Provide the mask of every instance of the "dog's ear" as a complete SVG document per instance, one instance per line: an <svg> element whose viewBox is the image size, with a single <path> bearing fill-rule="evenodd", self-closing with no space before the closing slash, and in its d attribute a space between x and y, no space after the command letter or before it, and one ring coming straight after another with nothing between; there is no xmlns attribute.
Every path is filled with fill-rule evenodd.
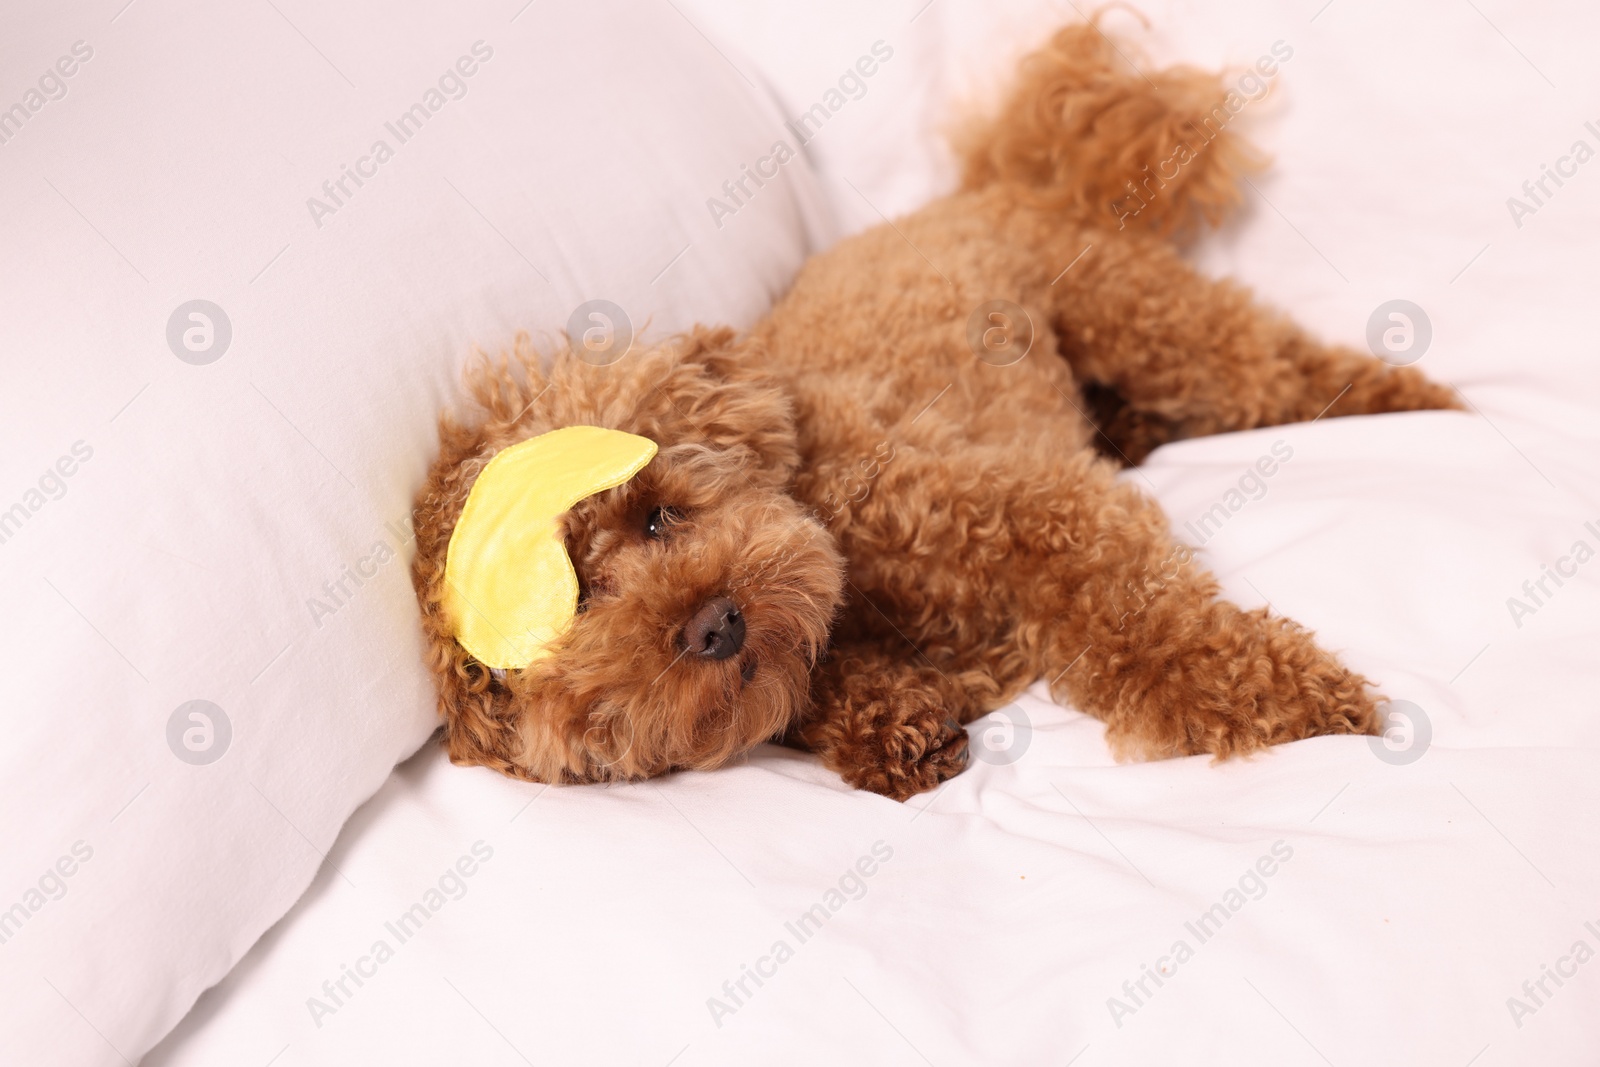
<svg viewBox="0 0 1600 1067"><path fill-rule="evenodd" d="M457 642L443 610L447 548L469 487L483 467L485 432L482 426L463 426L447 418L440 423L440 452L414 502L415 555L410 572L421 612L427 650L424 658L439 691L438 708L445 725L445 743L452 762L468 765L485 765L510 776L529 778L512 760L517 750L517 738L509 691L487 668L472 658ZM506 437L515 418L515 388L505 364L493 369L486 362L469 381L499 436Z"/></svg>
<svg viewBox="0 0 1600 1067"><path fill-rule="evenodd" d="M509 689L489 669L472 658L441 625L438 603L424 601L424 623L429 646L427 660L439 693L438 708L444 723L444 741L450 760L459 765L482 765L510 776L532 781L539 780L514 760L519 750L517 719Z"/></svg>
<svg viewBox="0 0 1600 1067"><path fill-rule="evenodd" d="M721 448L745 447L755 455L760 480L777 487L790 485L799 467L800 459L793 405L779 379L768 371L765 347L754 338L737 336L731 328L698 326L674 341L677 359L660 387L674 408L702 439Z"/></svg>
<svg viewBox="0 0 1600 1067"><path fill-rule="evenodd" d="M482 765L510 776L532 781L540 780L514 760L520 744L517 732L517 717L513 711L509 692L503 683L493 678L489 669L463 654L457 656L457 669L438 678L440 695L439 708L445 722L445 744L450 760L459 765Z"/></svg>

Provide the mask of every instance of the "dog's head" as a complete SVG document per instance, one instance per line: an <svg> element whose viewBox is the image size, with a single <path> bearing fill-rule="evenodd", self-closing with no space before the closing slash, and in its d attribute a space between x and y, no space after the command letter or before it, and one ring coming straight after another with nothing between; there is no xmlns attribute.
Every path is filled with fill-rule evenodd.
<svg viewBox="0 0 1600 1067"><path fill-rule="evenodd" d="M563 350L546 371L523 338L514 361L476 367L467 381L480 410L469 424L441 421L441 452L416 503L417 555L413 569L452 760L548 783L642 778L675 769L714 767L793 726L809 700L811 676L842 598L843 561L831 536L788 491L799 463L792 411L784 393L761 373L758 353L735 343L732 331L699 329L668 344L632 352L610 366L595 366ZM599 426L647 437L659 446L655 456L629 482L579 501L559 520L562 539L579 581L578 613L545 655L522 669L491 671L460 646L443 603L446 554L455 525L477 476L498 451L535 435L575 424Z"/></svg>

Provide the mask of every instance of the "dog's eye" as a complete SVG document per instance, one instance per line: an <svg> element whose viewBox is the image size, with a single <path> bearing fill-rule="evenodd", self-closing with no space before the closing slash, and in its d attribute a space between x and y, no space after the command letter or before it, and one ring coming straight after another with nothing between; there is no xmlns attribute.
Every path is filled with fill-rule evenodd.
<svg viewBox="0 0 1600 1067"><path fill-rule="evenodd" d="M655 540L661 538L671 525L681 520L682 516L677 509L670 507L656 507L649 514L646 520L644 532L647 539Z"/></svg>

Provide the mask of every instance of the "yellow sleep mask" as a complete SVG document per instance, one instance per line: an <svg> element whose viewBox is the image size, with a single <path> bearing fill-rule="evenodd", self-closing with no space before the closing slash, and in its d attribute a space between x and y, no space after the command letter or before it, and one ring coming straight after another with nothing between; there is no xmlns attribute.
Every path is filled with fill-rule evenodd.
<svg viewBox="0 0 1600 1067"><path fill-rule="evenodd" d="M655 456L658 445L646 438L616 430L584 425L553 430L502 450L484 467L470 492L447 548L443 607L461 645L480 662L492 668L522 668L547 653L547 644L561 634L575 616L579 588L576 574L557 529L560 516L582 499L627 482Z"/></svg>

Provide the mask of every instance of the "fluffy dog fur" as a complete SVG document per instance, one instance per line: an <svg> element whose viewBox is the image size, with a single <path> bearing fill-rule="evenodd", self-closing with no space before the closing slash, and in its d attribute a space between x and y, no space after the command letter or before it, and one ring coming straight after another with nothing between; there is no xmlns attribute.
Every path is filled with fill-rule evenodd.
<svg viewBox="0 0 1600 1067"><path fill-rule="evenodd" d="M1056 697L1102 719L1119 757L1228 756L1319 734L1376 732L1378 715L1368 686L1291 621L1226 603L1152 502L1114 474L1169 440L1329 416L1457 407L1451 393L1415 372L1317 341L1231 283L1198 276L1170 240L1222 217L1253 154L1216 116L1225 93L1220 76L1183 68L1135 73L1093 24L1065 28L1027 61L1000 112L968 133L961 190L901 220L848 239L807 263L790 292L747 337L705 327L602 368L563 351L547 367L523 338L512 360L480 365L468 378L479 409L469 422L442 421L440 455L416 503L416 581L451 759L546 783L621 780L721 765L767 739L811 749L854 786L903 800L962 770L969 754L963 724L1006 703L1041 676ZM500 448L573 423L613 427L656 440L660 454L631 482L578 503L564 518L564 538L582 586L580 613L550 656L521 671L491 672L458 646L440 609L446 545L476 475ZM976 357L967 328L976 307L998 297L1024 308L1033 336L1025 357L1004 367ZM738 655L715 661L684 646L684 626L700 604L729 596L743 612L748 634ZM1183 144L1189 159L1130 222L1112 207L1147 164L1171 158Z"/></svg>

